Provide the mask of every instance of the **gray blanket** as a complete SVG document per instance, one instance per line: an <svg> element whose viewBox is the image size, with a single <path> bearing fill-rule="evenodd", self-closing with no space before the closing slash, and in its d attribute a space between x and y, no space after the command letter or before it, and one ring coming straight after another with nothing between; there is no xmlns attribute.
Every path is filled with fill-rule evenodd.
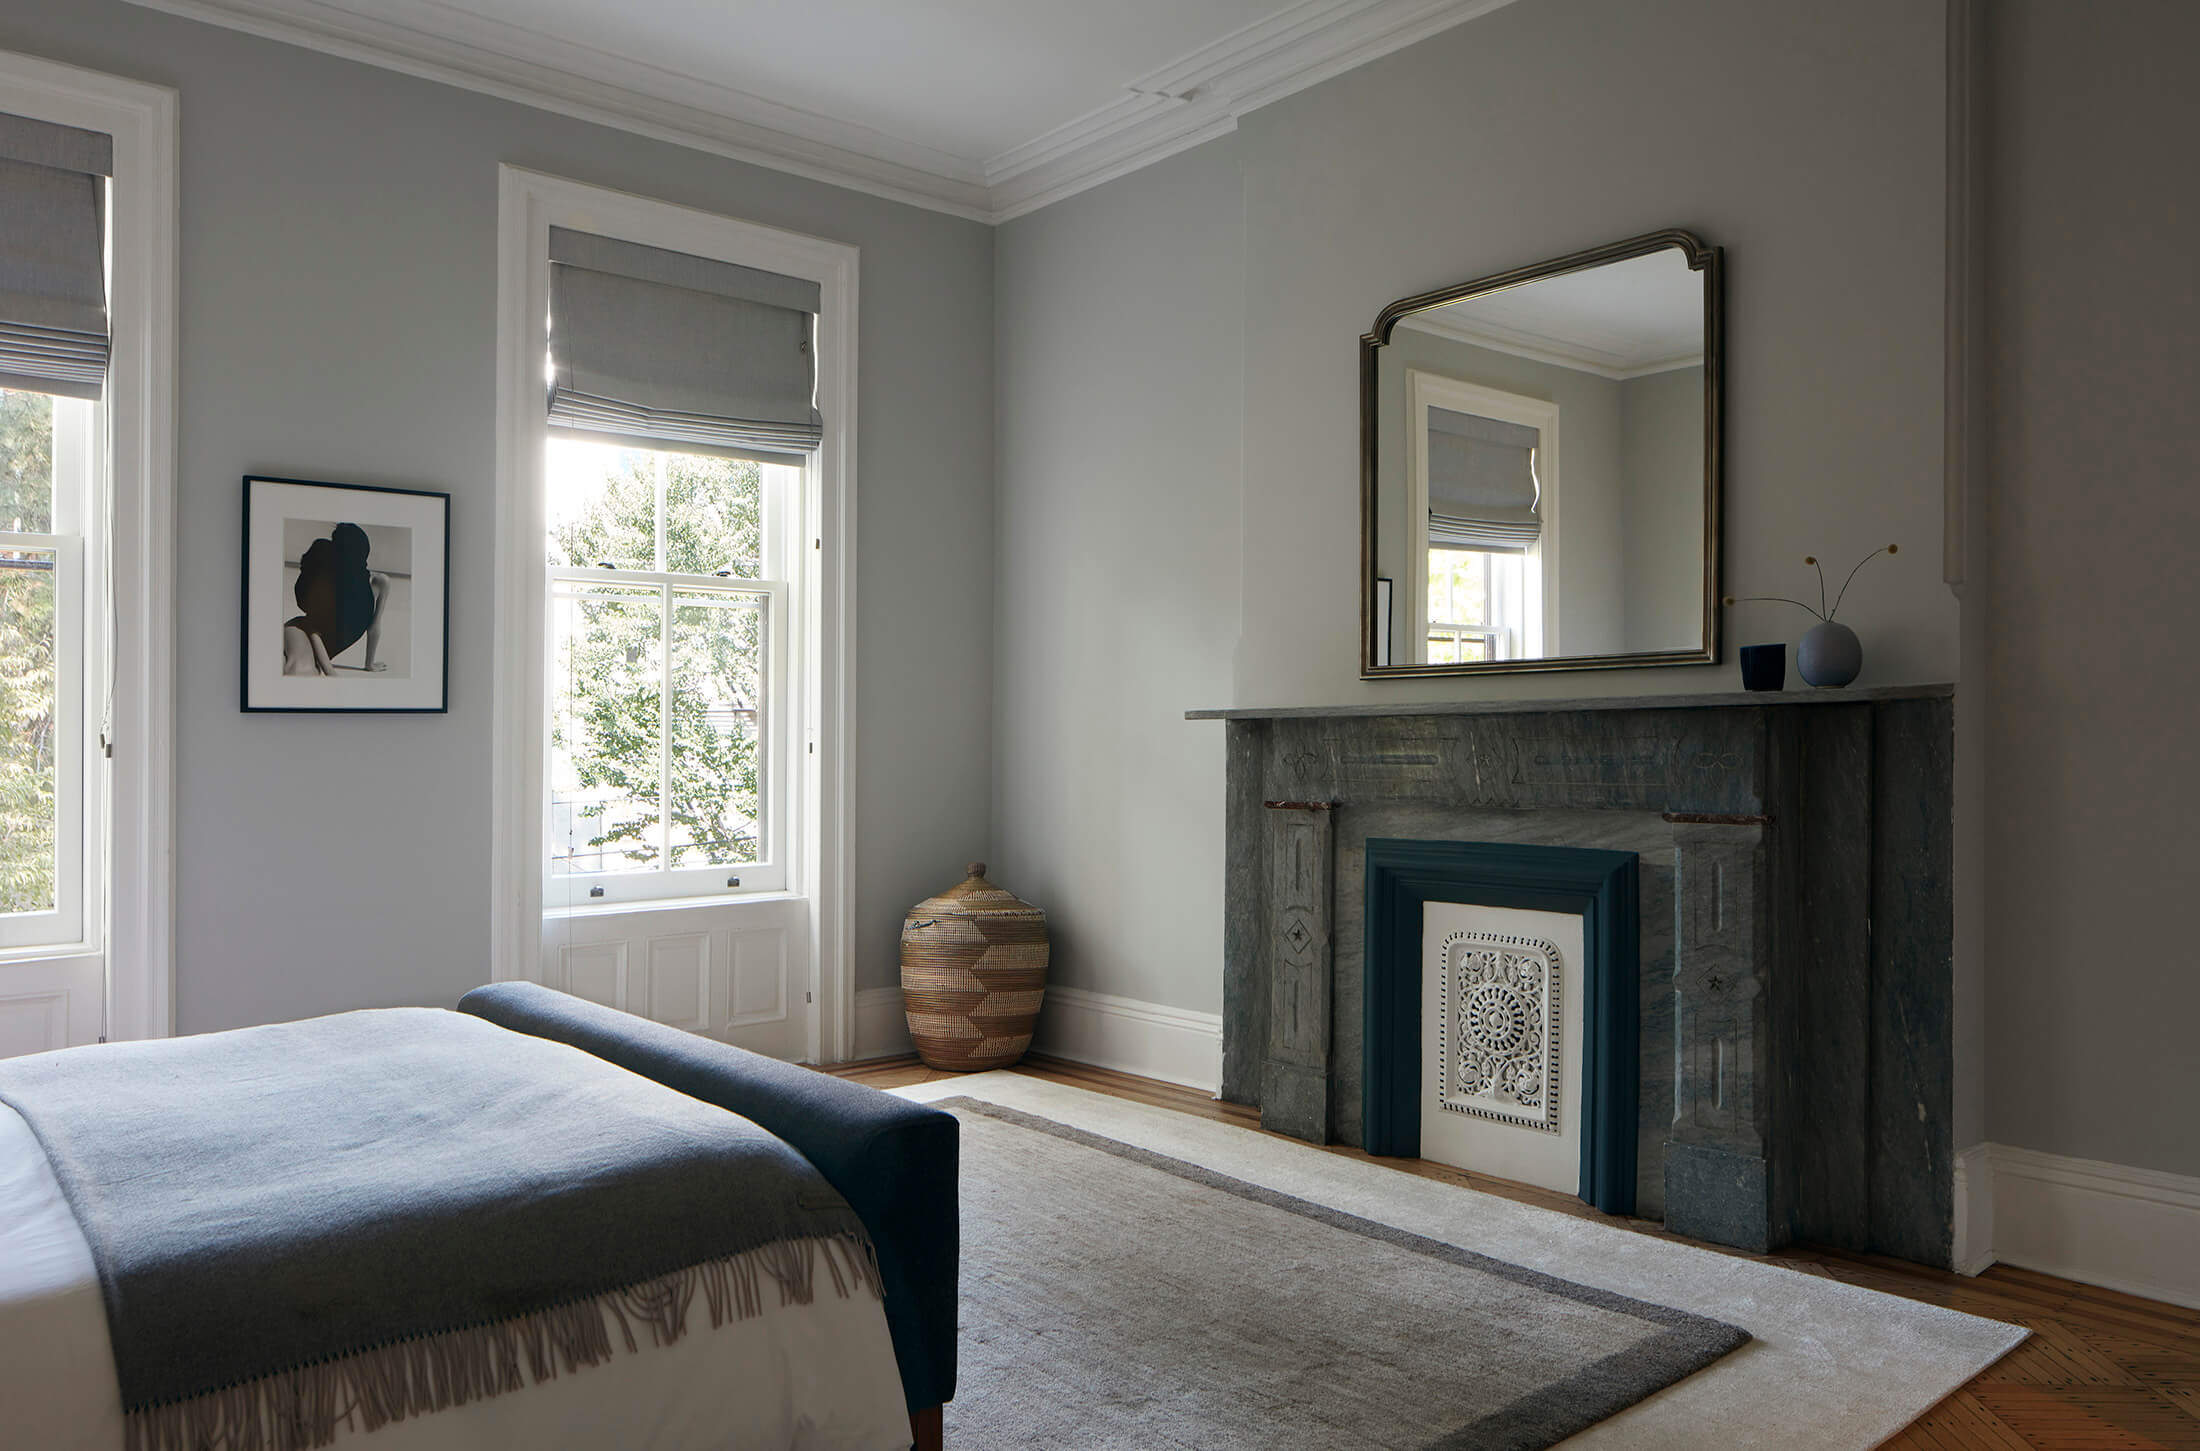
<svg viewBox="0 0 2200 1451"><path fill-rule="evenodd" d="M859 1219L802 1156L754 1124L574 1049L453 1012L395 1008L160 1042L78 1049L0 1063L0 1092L42 1142L98 1266L132 1447L271 1451L324 1444L354 1416L361 1428L521 1387L683 1333L692 1312L715 1325L759 1312L763 1298L807 1302L820 1265L840 1292L878 1285Z"/></svg>

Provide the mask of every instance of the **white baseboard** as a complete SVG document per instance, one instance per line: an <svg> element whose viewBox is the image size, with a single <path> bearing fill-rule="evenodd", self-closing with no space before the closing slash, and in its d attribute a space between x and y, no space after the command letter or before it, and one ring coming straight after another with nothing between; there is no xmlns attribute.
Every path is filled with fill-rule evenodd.
<svg viewBox="0 0 2200 1451"><path fill-rule="evenodd" d="M853 1059L857 1061L909 1054L913 1049L903 1009L903 994L899 986L860 990L855 996L855 1026Z"/></svg>
<svg viewBox="0 0 2200 1451"><path fill-rule="evenodd" d="M1087 990L1055 986L1047 989L1033 1051L1214 1092L1220 1087L1221 1017ZM912 1053L900 987L866 989L855 994L855 1057L857 1061Z"/></svg>
<svg viewBox="0 0 2200 1451"><path fill-rule="evenodd" d="M1974 1277L1994 1263L1992 1145L1981 1142L1956 1154L1954 1165L1952 1268L1958 1273Z"/></svg>
<svg viewBox="0 0 2200 1451"><path fill-rule="evenodd" d="M1974 1273L1964 1260L1980 1256L1977 1241L1966 1241L1965 1212L1969 1207L1972 1234L1979 1231L1978 1201L1985 1190L1984 1229L1988 1250L1979 1268L1993 1260L2186 1307L2200 1308L2200 1178L1989 1144L1967 1151L1958 1161L1958 1268ZM1985 1175L1969 1172L1983 1164Z"/></svg>
<svg viewBox="0 0 2200 1451"><path fill-rule="evenodd" d="M1044 1054L1193 1087L1212 1093L1219 1089L1222 1045L1220 1016L1069 987L1049 987L1032 1049Z"/></svg>

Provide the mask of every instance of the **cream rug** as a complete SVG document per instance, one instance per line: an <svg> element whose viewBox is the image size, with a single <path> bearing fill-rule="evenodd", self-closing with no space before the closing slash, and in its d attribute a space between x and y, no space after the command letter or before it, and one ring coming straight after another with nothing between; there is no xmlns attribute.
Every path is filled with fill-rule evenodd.
<svg viewBox="0 0 2200 1451"><path fill-rule="evenodd" d="M1570 1448L1781 1447L1804 1451L1865 1451L1889 1437L2026 1337L2025 1330L1741 1258L1712 1253L1359 1161L1228 1125L1008 1073L988 1073L894 1090L918 1102L966 1096L998 1103L1543 1273L1734 1324L1752 1333L1754 1342L1563 1443Z"/></svg>

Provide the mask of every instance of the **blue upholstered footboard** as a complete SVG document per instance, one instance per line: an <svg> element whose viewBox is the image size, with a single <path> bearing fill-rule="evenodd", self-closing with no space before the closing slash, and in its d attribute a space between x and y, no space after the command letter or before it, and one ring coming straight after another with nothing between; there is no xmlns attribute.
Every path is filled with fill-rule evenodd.
<svg viewBox="0 0 2200 1451"><path fill-rule="evenodd" d="M563 1042L690 1096L747 1117L805 1155L860 1216L874 1243L886 1292L885 1309L909 1407L914 1411L947 1402L955 1387L959 1239L957 1202L958 1122L948 1113L601 1006L531 983L510 982L477 988L460 1000L459 1009L518 1032Z"/></svg>

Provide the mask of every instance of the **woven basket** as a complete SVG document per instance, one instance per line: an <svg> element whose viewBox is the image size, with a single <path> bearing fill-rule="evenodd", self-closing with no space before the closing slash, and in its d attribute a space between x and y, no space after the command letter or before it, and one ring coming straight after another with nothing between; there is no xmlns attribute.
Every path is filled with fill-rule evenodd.
<svg viewBox="0 0 2200 1451"><path fill-rule="evenodd" d="M965 882L916 906L906 920L901 941L902 982L907 1023L918 1054L929 1067L955 1071L976 1071L1007 1066L1019 1060L1028 1048L1041 1007L1049 949L1044 912L985 880L985 863L971 863Z"/></svg>

